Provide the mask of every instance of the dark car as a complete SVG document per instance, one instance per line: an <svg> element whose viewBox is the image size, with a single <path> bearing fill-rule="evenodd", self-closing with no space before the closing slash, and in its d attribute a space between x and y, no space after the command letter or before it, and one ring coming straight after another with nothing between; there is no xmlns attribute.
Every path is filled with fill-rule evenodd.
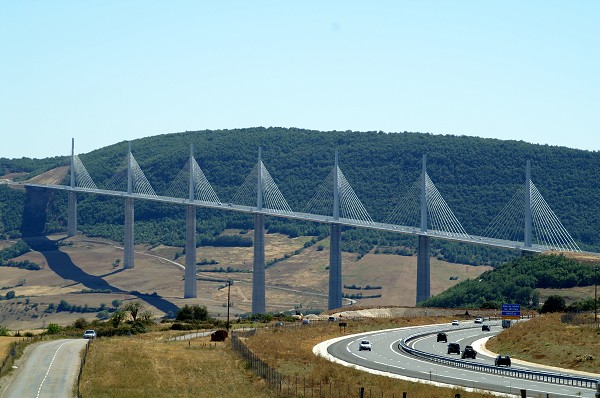
<svg viewBox="0 0 600 398"><path fill-rule="evenodd" d="M460 347L459 343L449 343L447 347L447 354L459 354L460 356Z"/></svg>
<svg viewBox="0 0 600 398"><path fill-rule="evenodd" d="M490 331L490 326L488 325L482 325L482 331Z"/></svg>
<svg viewBox="0 0 600 398"><path fill-rule="evenodd" d="M509 355L498 355L495 359L495 363L494 361L495 366L511 366L511 360Z"/></svg>
<svg viewBox="0 0 600 398"><path fill-rule="evenodd" d="M447 337L446 333L441 332L437 334L437 342L447 342Z"/></svg>
<svg viewBox="0 0 600 398"><path fill-rule="evenodd" d="M476 359L477 352L474 350L472 346L468 345L466 345L464 350L461 356L462 359L469 358Z"/></svg>

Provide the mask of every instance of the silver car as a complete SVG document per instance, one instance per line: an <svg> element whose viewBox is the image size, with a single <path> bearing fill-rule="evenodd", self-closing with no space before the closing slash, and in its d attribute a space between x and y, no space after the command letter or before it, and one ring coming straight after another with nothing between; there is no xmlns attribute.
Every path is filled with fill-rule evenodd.
<svg viewBox="0 0 600 398"><path fill-rule="evenodd" d="M372 351L372 346L369 340L362 340L359 345L359 351L365 350Z"/></svg>

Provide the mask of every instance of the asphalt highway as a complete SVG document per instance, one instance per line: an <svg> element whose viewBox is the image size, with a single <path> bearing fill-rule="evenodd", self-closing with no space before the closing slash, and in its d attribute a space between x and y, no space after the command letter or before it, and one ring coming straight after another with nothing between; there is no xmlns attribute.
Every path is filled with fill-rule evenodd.
<svg viewBox="0 0 600 398"><path fill-rule="evenodd" d="M595 397L595 391L591 389L513 378L501 375L479 372L432 362L409 355L397 347L400 340L411 335L425 331L431 331L432 335L419 338L410 342L413 347L423 351L449 357L455 359L461 359L457 354L447 355L447 343L436 342L437 331L445 331L448 337L448 342L460 343L462 352L465 345L473 345L478 352L476 359L465 359L465 361L476 361L476 363L494 365L494 357L478 350L478 340L495 335L502 330L498 322L485 322L491 326L491 332L482 332L481 327L472 322L462 322L460 326L453 326L446 324L397 329L365 333L334 339L316 346L314 352L340 363L374 373L378 373L393 377L415 379L419 381L438 385L461 386L468 389L485 390L519 396L522 389L527 391L527 397ZM372 351L358 351L360 341L366 339L372 343ZM549 371L538 367L532 367L516 364L513 360L512 369L531 369ZM576 375L566 369L563 374Z"/></svg>
<svg viewBox="0 0 600 398"><path fill-rule="evenodd" d="M79 369L80 363L80 353L87 343L85 339L62 339L31 345L24 353L22 364L16 369L16 373L11 381L2 394L2 398L72 398L73 390Z"/></svg>

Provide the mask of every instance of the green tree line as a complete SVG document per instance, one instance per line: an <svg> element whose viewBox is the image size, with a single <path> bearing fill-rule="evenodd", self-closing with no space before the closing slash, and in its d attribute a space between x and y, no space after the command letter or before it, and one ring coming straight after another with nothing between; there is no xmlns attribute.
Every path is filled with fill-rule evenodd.
<svg viewBox="0 0 600 398"><path fill-rule="evenodd" d="M518 258L489 271L484 272L478 279L468 279L427 300L418 304L425 307L441 307L454 308L465 307L476 308L485 307L498 308L503 303L513 303L525 306L538 307L539 295L535 289L561 289L594 285L597 281L597 270L592 266L579 263L562 255L537 255Z"/></svg>
<svg viewBox="0 0 600 398"><path fill-rule="evenodd" d="M427 155L427 172L466 231L475 235L481 234L524 182L526 161L531 160L534 183L570 233L583 249L600 251L600 224L597 219L600 212L600 187L596 182L600 177L600 154L596 152L502 140L460 136L401 132L397 133L336 131L323 132L292 128L257 128L197 131L155 136L132 141L133 153L157 194L165 194L188 159L190 143L194 145L197 161L223 203L230 202L257 161L258 146L263 148L263 161L292 209L301 212L333 168L334 150L339 150L340 167L359 198L374 220L385 221L420 175L422 155ZM183 246L185 209L181 206L144 201L135 201L136 242ZM80 194L78 212L80 229L85 233L123 241L123 199ZM79 156L99 188L105 188L113 175L124 169L128 143L121 142ZM434 241L431 246L436 256L453 262L496 265L514 257L513 252ZM414 238L360 229L346 229L343 234L343 249L361 256L377 247L415 247ZM215 237L226 228L252 229L252 215L198 208L198 233ZM0 233L13 236L18 230L24 195L0 186ZM285 233L292 237L304 235L327 236L328 226L267 217L266 226L269 231ZM35 174L66 162L67 158L57 157L38 162L21 159L1 160L5 171ZM48 207L47 232L64 231L66 227L67 193L55 192Z"/></svg>

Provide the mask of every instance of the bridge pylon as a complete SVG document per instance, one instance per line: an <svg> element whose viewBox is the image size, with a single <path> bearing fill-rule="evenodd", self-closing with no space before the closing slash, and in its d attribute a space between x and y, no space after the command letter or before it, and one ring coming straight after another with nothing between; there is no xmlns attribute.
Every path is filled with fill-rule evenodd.
<svg viewBox="0 0 600 398"><path fill-rule="evenodd" d="M339 179L338 152L336 149L335 154L335 160L333 180L333 221L331 225L330 242L329 286L328 297L328 309L330 310L342 307L342 277L341 242L341 225L338 223L340 215L340 198Z"/></svg>
<svg viewBox="0 0 600 398"><path fill-rule="evenodd" d="M531 176L531 165L530 160L527 160L526 165L525 197L525 208L524 231L524 244L525 248L532 248L532 239L533 223L532 219L531 198L531 189L532 185Z"/></svg>
<svg viewBox="0 0 600 398"><path fill-rule="evenodd" d="M482 233L482 236L497 240L502 240L515 242L513 248L520 250L524 255L551 250L576 252L580 251L579 247L540 193L531 178L531 163L528 159L526 163L526 173L525 182L521 184L510 200Z"/></svg>
<svg viewBox="0 0 600 398"><path fill-rule="evenodd" d="M419 235L418 239L417 260L417 275L416 298L416 302L418 303L427 299L430 297L430 238L426 235ZM422 156L422 169L420 185L421 189L420 200L421 201L420 228L423 234L427 234L428 224L427 190L426 155Z"/></svg>
<svg viewBox="0 0 600 398"><path fill-rule="evenodd" d="M252 313L255 314L259 313L262 314L266 313L266 290L265 285L266 281L265 270L265 242L264 219L264 214L254 213L254 247L252 287ZM256 210L260 212L263 208L263 179L262 148L259 147L257 170L257 183Z"/></svg>
<svg viewBox="0 0 600 398"><path fill-rule="evenodd" d="M69 191L68 198L68 206L67 229L67 236L70 237L75 236L77 232L77 197L75 191ZM70 166L70 185L71 189L75 188L76 181L75 174L75 169L74 138L72 138L72 144Z"/></svg>
<svg viewBox="0 0 600 398"><path fill-rule="evenodd" d="M133 188L132 171L132 162L131 143L128 144L127 179L127 193L128 197L125 198L125 214L124 237L124 269L134 269L134 199L131 197Z"/></svg>
<svg viewBox="0 0 600 398"><path fill-rule="evenodd" d="M186 206L186 232L185 255L184 288L184 298L197 298L197 281L196 274L197 268L196 261L197 257L196 250L196 226L197 222L196 215L196 206L190 204ZM193 156L193 146L191 143L190 148L189 173L188 199L191 204L195 199L195 189L193 168L195 163Z"/></svg>

